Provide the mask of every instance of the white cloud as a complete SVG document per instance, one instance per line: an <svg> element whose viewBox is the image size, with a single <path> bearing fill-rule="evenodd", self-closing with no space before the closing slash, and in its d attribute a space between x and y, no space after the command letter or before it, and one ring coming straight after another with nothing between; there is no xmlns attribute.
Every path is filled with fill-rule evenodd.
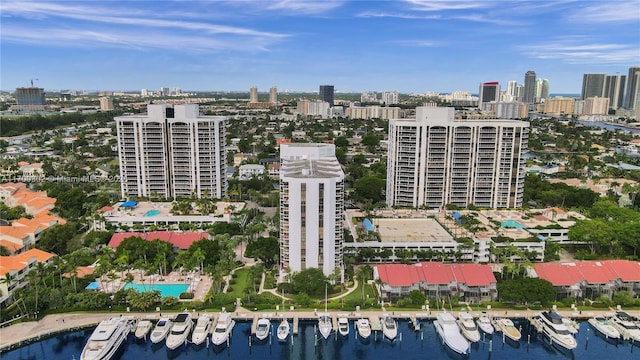
<svg viewBox="0 0 640 360"><path fill-rule="evenodd" d="M435 42L428 40L397 40L392 42L393 43L401 46L416 47L434 47L440 45L436 42Z"/></svg>
<svg viewBox="0 0 640 360"><path fill-rule="evenodd" d="M374 11L366 11L356 14L356 17L365 18L382 18L386 17L406 19L439 19L442 17L438 15L424 15L420 14L420 15L404 13L397 13Z"/></svg>
<svg viewBox="0 0 640 360"><path fill-rule="evenodd" d="M341 1L319 1L297 0L281 0L267 6L267 10L284 10L298 14L307 14L307 15L323 13L342 6L343 2Z"/></svg>
<svg viewBox="0 0 640 360"><path fill-rule="evenodd" d="M420 11L436 11L459 10L464 10L484 8L491 6L491 2L487 1L461 1L457 0L453 1L445 1L423 0L404 0L410 4L412 9Z"/></svg>
<svg viewBox="0 0 640 360"><path fill-rule="evenodd" d="M583 7L575 7L573 12L568 17L571 21L588 23L625 22L634 22L640 26L640 1L634 0L633 1L595 2ZM638 29L636 26L636 33Z"/></svg>
<svg viewBox="0 0 640 360"><path fill-rule="evenodd" d="M520 47L519 50L529 56L540 59L558 59L571 64L625 64L637 62L640 54L637 45L629 44L601 43L594 42L585 37L570 37L565 39L561 39L540 44L532 44L525 47Z"/></svg>

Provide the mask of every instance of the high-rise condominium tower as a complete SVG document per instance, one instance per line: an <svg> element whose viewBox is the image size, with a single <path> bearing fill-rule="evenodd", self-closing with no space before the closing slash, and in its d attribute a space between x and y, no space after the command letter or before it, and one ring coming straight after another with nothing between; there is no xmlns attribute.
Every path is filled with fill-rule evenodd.
<svg viewBox="0 0 640 360"><path fill-rule="evenodd" d="M255 86L254 86L250 88L250 103L257 103L258 101L258 88Z"/></svg>
<svg viewBox="0 0 640 360"><path fill-rule="evenodd" d="M527 71L525 75L524 84L523 102L530 104L535 104L536 88L536 75L535 71Z"/></svg>
<svg viewBox="0 0 640 360"><path fill-rule="evenodd" d="M604 97L605 89L605 82L606 74L584 74L583 79L581 97L582 100L592 97Z"/></svg>
<svg viewBox="0 0 640 360"><path fill-rule="evenodd" d="M604 97L609 98L609 108L615 110L623 106L624 91L626 80L626 75L608 75L605 79Z"/></svg>
<svg viewBox="0 0 640 360"><path fill-rule="evenodd" d="M396 104L399 102L399 95L397 91L384 91L382 94L382 102L387 105Z"/></svg>
<svg viewBox="0 0 640 360"><path fill-rule="evenodd" d="M116 117L118 152L120 164L121 190L123 198L141 196L171 198L195 196L199 198L224 198L226 186L225 116L200 116L197 104L172 105L168 104L148 105L146 114Z"/></svg>
<svg viewBox="0 0 640 360"><path fill-rule="evenodd" d="M321 100L327 102L330 106L334 106L334 86L332 85L320 85L319 90L319 96Z"/></svg>
<svg viewBox="0 0 640 360"><path fill-rule="evenodd" d="M517 97L517 81L513 80L512 80L508 82L507 91L508 94L515 98Z"/></svg>
<svg viewBox="0 0 640 360"><path fill-rule="evenodd" d="M269 97L269 102L273 104L277 104L277 89L276 87L272 87L270 88Z"/></svg>
<svg viewBox="0 0 640 360"><path fill-rule="evenodd" d="M454 108L434 107L417 107L415 119L390 120L389 133L386 198L388 206L442 208L448 204L465 207L471 204L487 208L506 208L522 206L525 174L525 163L524 154L527 147L529 123L515 120L454 120Z"/></svg>
<svg viewBox="0 0 640 360"><path fill-rule="evenodd" d="M331 144L314 144L290 143L280 145L281 166L280 173L280 256L282 268L288 267L293 271L299 271L309 268L320 268L327 277L337 268L342 268L342 261L344 206L344 174L335 156L335 146Z"/></svg>
<svg viewBox="0 0 640 360"><path fill-rule="evenodd" d="M483 103L488 103L493 101L496 102L500 100L500 86L499 82L486 82L480 84L479 93L479 107L481 107Z"/></svg>
<svg viewBox="0 0 640 360"><path fill-rule="evenodd" d="M630 67L627 79L627 88L625 98L625 108L635 110L638 105L638 101L640 100L640 67Z"/></svg>

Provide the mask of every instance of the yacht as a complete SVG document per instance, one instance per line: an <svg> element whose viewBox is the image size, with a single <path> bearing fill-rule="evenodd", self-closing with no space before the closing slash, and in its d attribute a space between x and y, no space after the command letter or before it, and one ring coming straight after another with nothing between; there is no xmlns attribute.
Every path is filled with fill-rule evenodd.
<svg viewBox="0 0 640 360"><path fill-rule="evenodd" d="M612 323L620 333L624 340L629 340L633 342L640 342L640 329L631 316L625 312L621 311L616 311L611 319Z"/></svg>
<svg viewBox="0 0 640 360"><path fill-rule="evenodd" d="M324 339L328 338L332 331L332 320L329 314L325 312L326 313L323 313L319 314L318 321L318 329Z"/></svg>
<svg viewBox="0 0 640 360"><path fill-rule="evenodd" d="M577 344L576 340L568 329L562 320L562 316L558 313L554 311L543 311L537 315L534 319L545 335L549 338L551 342L556 344L567 350L571 350L576 348Z"/></svg>
<svg viewBox="0 0 640 360"><path fill-rule="evenodd" d="M393 340L395 339L397 335L397 331L398 331L396 322L393 318L388 315L384 315L381 319L382 329L384 336L388 338L389 340Z"/></svg>
<svg viewBox="0 0 640 360"><path fill-rule="evenodd" d="M615 340L615 341L619 340L621 335L620 333L610 320L604 317L595 317L588 320L588 323L599 333L607 339Z"/></svg>
<svg viewBox="0 0 640 360"><path fill-rule="evenodd" d="M168 318L160 318L156 324L150 336L150 340L155 344L160 342L166 338L170 330L172 325L172 321Z"/></svg>
<svg viewBox="0 0 640 360"><path fill-rule="evenodd" d="M460 328L461 334L471 342L478 342L480 339L480 334L473 318L468 312L460 312L458 318L457 322Z"/></svg>
<svg viewBox="0 0 640 360"><path fill-rule="evenodd" d="M185 312L178 314L174 320L172 325L169 334L166 339L166 346L171 350L175 349L186 342L188 336L192 329L193 325L192 319L190 313Z"/></svg>
<svg viewBox="0 0 640 360"><path fill-rule="evenodd" d="M136 327L135 330L135 337L138 339L146 339L147 336L151 330L154 326L153 322L151 320L147 319L143 319L138 322Z"/></svg>
<svg viewBox="0 0 640 360"><path fill-rule="evenodd" d="M503 333L503 335L513 341L518 342L521 338L521 333L519 329L515 327L513 321L507 318L501 318L494 321L495 326L495 330Z"/></svg>
<svg viewBox="0 0 640 360"><path fill-rule="evenodd" d="M232 330L235 324L235 320L232 319L229 313L224 312L220 314L217 322L212 334L212 341L214 345L222 345L228 341Z"/></svg>
<svg viewBox="0 0 640 360"><path fill-rule="evenodd" d="M259 340L265 340L269 335L271 331L271 323L269 319L267 318L261 318L257 321L256 334L256 338Z"/></svg>
<svg viewBox="0 0 640 360"><path fill-rule="evenodd" d="M465 338L460 332L460 329L454 316L449 313L441 313L437 315L437 319L434 321L434 325L437 332L447 346L456 353L463 355L467 354L469 350L469 344Z"/></svg>
<svg viewBox="0 0 640 360"><path fill-rule="evenodd" d="M100 322L88 340L80 356L80 360L108 360L114 357L114 356L125 341L133 326L133 320L129 317L114 317Z"/></svg>
<svg viewBox="0 0 640 360"><path fill-rule="evenodd" d="M476 321L476 323L479 329L483 332L488 335L492 335L494 331L494 328L491 323L491 319L489 317L486 312L482 312L482 313Z"/></svg>
<svg viewBox="0 0 640 360"><path fill-rule="evenodd" d="M361 318L357 320L356 326L358 334L361 338L366 339L371 335L371 327L368 319L364 318Z"/></svg>
<svg viewBox="0 0 640 360"><path fill-rule="evenodd" d="M213 319L208 315L202 315L198 317L195 325L194 330L192 334L192 342L196 345L201 345L206 339L209 334L211 327L213 323Z"/></svg>
<svg viewBox="0 0 640 360"><path fill-rule="evenodd" d="M290 331L290 326L288 322L284 317L277 328L277 335L278 341L282 342L286 341L289 335Z"/></svg>
<svg viewBox="0 0 640 360"><path fill-rule="evenodd" d="M339 317L338 320L338 331L340 335L344 336L348 336L349 334L349 323L348 318L344 317Z"/></svg>

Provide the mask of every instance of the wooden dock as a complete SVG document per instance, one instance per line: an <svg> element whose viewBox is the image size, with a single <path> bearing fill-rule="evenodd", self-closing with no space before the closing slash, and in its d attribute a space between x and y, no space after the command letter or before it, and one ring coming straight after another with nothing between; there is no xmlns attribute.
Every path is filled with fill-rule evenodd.
<svg viewBox="0 0 640 360"><path fill-rule="evenodd" d="M298 335L299 327L299 319L298 315L295 315L293 318L293 335Z"/></svg>
<svg viewBox="0 0 640 360"><path fill-rule="evenodd" d="M380 321L380 318L376 316L369 316L369 320L371 327L372 331L381 331L382 329L382 325Z"/></svg>
<svg viewBox="0 0 640 360"><path fill-rule="evenodd" d="M414 329L414 331L420 331L420 324L415 315L410 315L410 320L412 325Z"/></svg>
<svg viewBox="0 0 640 360"><path fill-rule="evenodd" d="M251 335L255 335L257 330L258 317L256 316L254 316L252 322L251 331Z"/></svg>

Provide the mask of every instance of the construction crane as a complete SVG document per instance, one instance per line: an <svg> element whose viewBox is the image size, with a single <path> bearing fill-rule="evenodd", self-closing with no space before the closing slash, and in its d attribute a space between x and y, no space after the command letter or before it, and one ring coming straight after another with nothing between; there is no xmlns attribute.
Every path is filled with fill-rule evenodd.
<svg viewBox="0 0 640 360"><path fill-rule="evenodd" d="M31 87L34 87L34 80L36 81L40 81L39 80L38 78L35 79L30 79Z"/></svg>

